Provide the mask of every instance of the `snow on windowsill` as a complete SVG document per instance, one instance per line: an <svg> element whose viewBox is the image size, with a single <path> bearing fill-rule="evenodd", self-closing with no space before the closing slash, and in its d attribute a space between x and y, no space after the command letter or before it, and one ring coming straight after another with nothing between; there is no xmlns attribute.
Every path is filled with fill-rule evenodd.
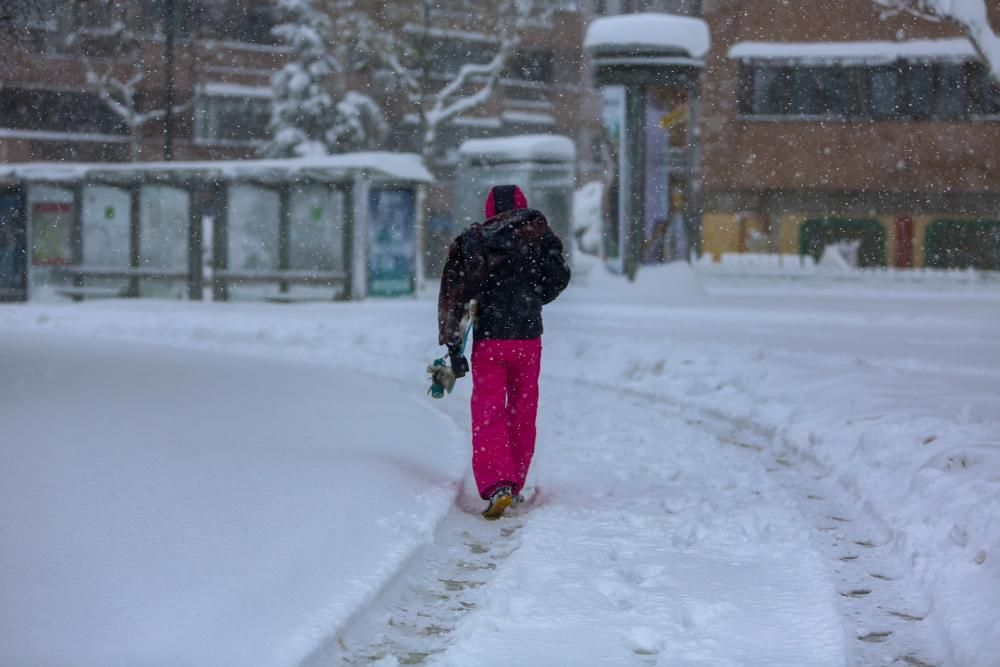
<svg viewBox="0 0 1000 667"><path fill-rule="evenodd" d="M65 141L111 143L126 143L130 142L130 136L124 135L66 132L35 130L25 130L5 128L0 128L0 138L24 139L46 141Z"/></svg>
<svg viewBox="0 0 1000 667"><path fill-rule="evenodd" d="M269 86L251 86L239 84L216 82L207 82L202 85L202 91L205 96L230 97L243 98L258 98L271 99L273 96L273 89Z"/></svg>
<svg viewBox="0 0 1000 667"><path fill-rule="evenodd" d="M830 63L886 64L903 60L965 61L977 59L975 49L966 38L933 40L912 40L896 42L880 41L830 42L740 42L731 47L728 54L730 58L742 60L783 60L801 62Z"/></svg>

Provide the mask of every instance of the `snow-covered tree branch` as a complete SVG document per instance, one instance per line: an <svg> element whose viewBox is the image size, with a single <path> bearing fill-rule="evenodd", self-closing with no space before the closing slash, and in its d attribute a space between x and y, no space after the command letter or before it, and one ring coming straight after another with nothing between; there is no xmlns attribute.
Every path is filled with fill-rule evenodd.
<svg viewBox="0 0 1000 667"><path fill-rule="evenodd" d="M340 3L340 23L355 37L360 51L390 73L404 101L417 116L420 126L421 153L432 163L436 154L438 130L449 121L488 102L512 55L520 45L526 28L544 21L553 11L551 4L538 0L505 0L484 4L489 17L483 22L492 28L482 34L484 44L489 44L491 51L468 55L470 61L456 65L453 69L443 69L434 51L434 45L442 39L434 19L438 3L434 0L420 0L403 8L392 2L369 0L345 0Z"/></svg>
<svg viewBox="0 0 1000 667"><path fill-rule="evenodd" d="M344 71L342 65L330 52L332 41L332 23L328 13L314 5L313 0L279 0L279 7L286 21L275 28L273 33L292 48L293 58L272 78L273 98L271 127L272 139L264 152L271 157L323 155L335 152L372 148L384 140L387 130L381 110L375 101L366 95L350 90L335 104L332 92L345 86L336 77Z"/></svg>
<svg viewBox="0 0 1000 667"><path fill-rule="evenodd" d="M904 13L933 21L943 21L956 25L965 33L994 79L1000 83L1000 38L991 26L985 0L875 0L876 4L885 8L886 14L892 15Z"/></svg>
<svg viewBox="0 0 1000 667"><path fill-rule="evenodd" d="M139 159L139 141L141 128L151 121L162 120L166 115L166 108L144 109L140 87L145 79L141 48L138 37L127 27L121 15L106 28L81 28L68 32L66 36L66 45L76 56L83 67L86 82L104 103L128 128L131 141L131 160ZM90 52L89 44L94 40L113 45L113 58L96 60ZM193 104L196 94L186 101L171 108L172 113L178 114L189 110Z"/></svg>

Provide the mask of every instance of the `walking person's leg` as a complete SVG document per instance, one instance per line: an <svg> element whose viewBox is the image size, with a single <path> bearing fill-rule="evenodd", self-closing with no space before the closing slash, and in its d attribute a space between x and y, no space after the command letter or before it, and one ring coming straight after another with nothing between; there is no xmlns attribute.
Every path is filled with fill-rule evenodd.
<svg viewBox="0 0 1000 667"><path fill-rule="evenodd" d="M513 460L506 405L508 372L502 343L507 341L482 340L474 342L471 367L473 380L473 389L471 402L472 420L473 472L481 498L489 499L493 492L502 485L514 485L518 469Z"/></svg>
<svg viewBox="0 0 1000 667"><path fill-rule="evenodd" d="M529 340L518 341L516 350L508 365L508 377L507 417L512 448L512 457L516 472L514 494L519 494L524 485L534 453L536 438L536 421L539 398L538 380L540 372L541 338Z"/></svg>

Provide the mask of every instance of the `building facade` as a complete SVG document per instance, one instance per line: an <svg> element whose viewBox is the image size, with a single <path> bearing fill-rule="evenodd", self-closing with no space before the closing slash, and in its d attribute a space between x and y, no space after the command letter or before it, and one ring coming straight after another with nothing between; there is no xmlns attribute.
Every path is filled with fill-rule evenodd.
<svg viewBox="0 0 1000 667"><path fill-rule="evenodd" d="M704 249L715 254L752 250L819 255L826 244L840 240L857 242L860 266L880 266L1000 269L1000 88L977 60L975 52L956 27L905 15L887 16L872 0L848 0L838 3L790 3L779 0L712 0L704 2L704 18L711 25L713 42L703 80L704 184L705 192ZM988 2L992 26L1000 25L1000 3Z"/></svg>

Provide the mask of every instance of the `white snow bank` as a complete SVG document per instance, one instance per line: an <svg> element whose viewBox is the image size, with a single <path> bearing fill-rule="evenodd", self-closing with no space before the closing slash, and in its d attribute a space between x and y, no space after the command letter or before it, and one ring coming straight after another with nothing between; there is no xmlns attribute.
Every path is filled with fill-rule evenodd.
<svg viewBox="0 0 1000 667"><path fill-rule="evenodd" d="M813 42L763 42L751 41L735 43L729 50L729 57L735 59L769 59L819 63L834 62L839 63L886 64L901 60L966 61L976 59L977 54L969 40L961 38L930 40L911 40L895 42L883 41Z"/></svg>
<svg viewBox="0 0 1000 667"><path fill-rule="evenodd" d="M468 140L462 143L458 152L462 157L498 161L545 161L574 162L576 155L576 149L572 140L562 135L546 134L536 134L496 138Z"/></svg>
<svg viewBox="0 0 1000 667"><path fill-rule="evenodd" d="M0 480L0 663L14 665L295 665L369 600L420 546L452 503L465 466L464 447L454 424L385 380L312 366L126 343L86 342L82 339L0 333L0 417L3 458Z"/></svg>
<svg viewBox="0 0 1000 667"><path fill-rule="evenodd" d="M833 291L793 282L764 286L733 282L724 291L707 289L701 301L673 300L675 271L643 269L635 286L596 267L586 285L569 297L580 305L547 320L547 327L584 332L565 344L547 343L549 365L574 369L570 376L657 393L668 399L766 429L773 441L767 455L814 464L816 479L827 480L855 499L859 514L870 513L883 528L870 536L872 547L897 554L902 565L891 574L914 588L915 612L944 628L952 656L944 664L992 667L1000 640L1000 557L1000 413L1000 296L991 285L879 283L877 273L870 274L876 282ZM676 290L683 300L691 292Z"/></svg>
<svg viewBox="0 0 1000 667"><path fill-rule="evenodd" d="M595 260L596 264L586 275L585 292L587 300L596 300L622 304L647 304L654 307L685 305L697 305L704 302L706 294L692 265L683 261L678 261L656 266L643 266L638 273L634 282L630 283L621 275L610 273L599 260Z"/></svg>
<svg viewBox="0 0 1000 667"><path fill-rule="evenodd" d="M601 251L601 235L603 208L604 184L599 181L592 181L585 184L580 188L575 190L573 198L573 228L578 250L590 255L599 255Z"/></svg>
<svg viewBox="0 0 1000 667"><path fill-rule="evenodd" d="M585 49L590 50L632 46L682 50L692 57L701 59L708 52L710 45L710 32L706 22L697 18L659 13L638 13L602 18L593 21L588 28L584 43Z"/></svg>

